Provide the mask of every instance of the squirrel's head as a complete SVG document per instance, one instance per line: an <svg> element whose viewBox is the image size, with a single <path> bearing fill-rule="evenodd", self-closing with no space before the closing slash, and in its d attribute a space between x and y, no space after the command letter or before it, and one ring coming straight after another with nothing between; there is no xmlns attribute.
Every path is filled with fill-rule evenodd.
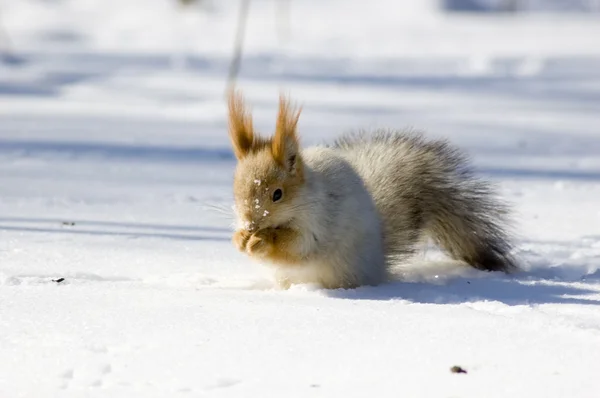
<svg viewBox="0 0 600 398"><path fill-rule="evenodd" d="M278 116L274 135L270 138L262 138L254 132L251 116L245 109L242 95L232 92L229 98L229 133L235 155L238 161L234 178L234 191L235 209L238 220L238 227L253 232L264 228L281 226L291 221L299 207L298 198L304 182L304 172L296 130L300 110L294 110L283 96L280 97Z"/></svg>

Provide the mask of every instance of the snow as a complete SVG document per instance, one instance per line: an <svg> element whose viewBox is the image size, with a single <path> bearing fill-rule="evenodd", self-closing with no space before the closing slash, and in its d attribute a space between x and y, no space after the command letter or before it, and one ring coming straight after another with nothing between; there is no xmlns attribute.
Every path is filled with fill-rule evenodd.
<svg viewBox="0 0 600 398"><path fill-rule="evenodd" d="M398 280L376 287L330 291L302 285L281 292L270 285L269 270L238 252L231 243L233 214L232 179L235 161L228 142L224 93L238 2L205 0L201 6L185 11L164 0L61 1L6 0L0 4L0 20L10 39L0 40L0 176L0 395L10 397L318 396L445 397L595 397L600 387L596 377L600 355L600 98L600 26L597 14L447 14L432 1L352 0L290 1L290 38L279 37L273 1L253 0L240 81L260 132L273 132L279 92L286 91L304 107L299 126L303 146L326 141L348 128L388 126L424 129L432 136L445 137L469 151L479 172L497 183L503 197L514 205L517 252L523 271L511 276L478 272L448 261L432 246L397 271ZM462 366L468 374L451 374L451 366Z"/></svg>

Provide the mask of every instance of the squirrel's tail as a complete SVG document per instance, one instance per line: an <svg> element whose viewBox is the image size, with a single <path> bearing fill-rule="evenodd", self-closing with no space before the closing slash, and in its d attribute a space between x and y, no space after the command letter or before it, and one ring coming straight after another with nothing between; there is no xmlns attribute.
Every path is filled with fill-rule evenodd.
<svg viewBox="0 0 600 398"><path fill-rule="evenodd" d="M516 269L515 261L510 254L512 247L505 230L507 210L506 206L496 199L490 187L482 181L476 180L472 175L462 175L451 185L444 184L434 188L436 194L426 205L426 212L429 216L425 226L426 233L443 249L454 259L462 261L475 268L483 270L509 272Z"/></svg>
<svg viewBox="0 0 600 398"><path fill-rule="evenodd" d="M392 260L397 259L401 261L413 252L417 241L424 233L431 238L454 259L462 261L478 269L508 272L516 268L514 260L511 256L512 245L506 230L508 209L496 196L491 186L474 175L466 158L458 149L441 140L425 140L422 135L409 132L378 131L373 134L348 134L337 141L335 146L343 151L362 177L373 196L383 222L386 253Z"/></svg>

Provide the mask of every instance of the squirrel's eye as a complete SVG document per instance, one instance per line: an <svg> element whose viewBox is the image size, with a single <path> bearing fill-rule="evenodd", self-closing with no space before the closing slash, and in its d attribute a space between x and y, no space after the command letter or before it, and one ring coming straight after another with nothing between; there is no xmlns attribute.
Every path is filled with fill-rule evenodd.
<svg viewBox="0 0 600 398"><path fill-rule="evenodd" d="M281 189L277 189L273 192L273 196L272 198L273 202L277 202L278 201L282 198L283 194L282 190Z"/></svg>

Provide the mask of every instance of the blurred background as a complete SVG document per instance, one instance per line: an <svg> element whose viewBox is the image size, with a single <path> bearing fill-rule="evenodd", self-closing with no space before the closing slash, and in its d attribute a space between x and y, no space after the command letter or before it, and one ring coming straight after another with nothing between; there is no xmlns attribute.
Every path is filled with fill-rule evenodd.
<svg viewBox="0 0 600 398"><path fill-rule="evenodd" d="M153 96L136 96L134 88L114 87L118 78L131 78L129 83L136 86L136 80L159 73L186 75L181 92L176 81L159 89L160 78L142 84L147 91L153 85L157 95L178 92L191 96L218 92L224 89L235 51L237 31L242 33L243 60L240 71L240 84L248 83L250 92L257 78L292 89L299 78L308 84L324 81L337 82L358 75L370 77L477 76L532 76L561 69L590 71L590 62L595 69L600 51L600 0L235 0L1 0L0 5L0 94L16 95L37 92L99 103L111 88L117 89L130 105L152 102ZM179 108L178 115L196 118L203 109L196 108L196 117ZM261 91L271 97L274 91L264 85ZM194 105L193 101L182 101L181 106ZM207 110L207 101L195 104ZM101 88L96 84L103 79L107 84Z"/></svg>
<svg viewBox="0 0 600 398"><path fill-rule="evenodd" d="M0 154L46 154L82 159L90 152L123 160L189 159L231 156L227 134L224 96L237 48L242 50L236 84L247 96L259 130L268 134L273 126L278 94L284 90L305 107L300 123L304 144L316 143L349 129L387 126L399 128L411 126L448 138L471 150L479 167L503 175L517 172L526 175L541 170L590 172L600 167L598 135L600 100L600 0L111 0L0 0Z"/></svg>

